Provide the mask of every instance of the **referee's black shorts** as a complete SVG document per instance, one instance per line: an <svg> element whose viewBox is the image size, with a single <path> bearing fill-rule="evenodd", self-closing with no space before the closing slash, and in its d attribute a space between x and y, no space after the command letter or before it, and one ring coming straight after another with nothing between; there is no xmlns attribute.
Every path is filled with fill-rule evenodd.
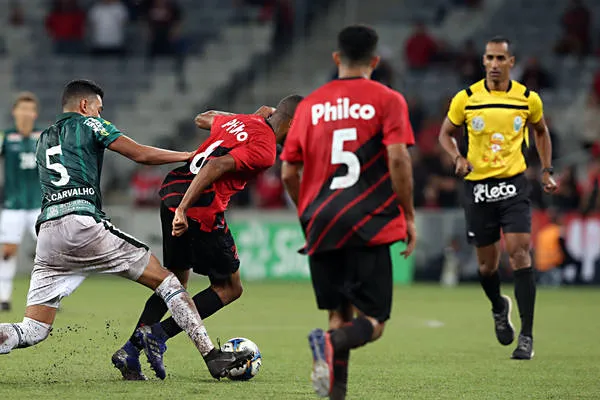
<svg viewBox="0 0 600 400"><path fill-rule="evenodd" d="M381 246L345 248L318 253L309 256L309 262L313 287L315 292L318 308L326 310L340 310L345 304L349 303L368 316L383 322L389 319L391 310L393 285L392 268L389 245L379 245Z"/></svg>
<svg viewBox="0 0 600 400"><path fill-rule="evenodd" d="M530 185L524 174L519 174L513 177L497 179L493 178L477 181L465 181L465 213L467 225L467 238L469 242L477 247L484 247L500 241L501 233L531 233L531 207L529 197Z"/></svg>
<svg viewBox="0 0 600 400"><path fill-rule="evenodd" d="M166 269L173 270L192 269L196 273L210 277L211 283L217 283L229 280L230 276L238 270L240 264L234 239L223 217L222 227L217 228L211 232L202 231L198 222L188 218L189 229L181 236L177 237L172 236L172 223L175 213L161 203L160 213L163 239L163 262Z"/></svg>

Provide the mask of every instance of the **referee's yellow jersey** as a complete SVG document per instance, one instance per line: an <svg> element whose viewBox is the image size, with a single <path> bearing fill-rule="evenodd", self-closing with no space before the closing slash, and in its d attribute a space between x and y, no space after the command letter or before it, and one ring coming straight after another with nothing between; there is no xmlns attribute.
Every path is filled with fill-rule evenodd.
<svg viewBox="0 0 600 400"><path fill-rule="evenodd" d="M490 178L509 178L525 171L527 167L522 148L524 140L528 146L528 136L527 123L538 123L543 115L543 104L538 94L515 81L511 81L507 91L493 91L488 88L484 79L457 93L453 99L447 116L452 123L457 126L466 126L468 148L467 159L473 166L473 171L464 178L474 181Z"/></svg>

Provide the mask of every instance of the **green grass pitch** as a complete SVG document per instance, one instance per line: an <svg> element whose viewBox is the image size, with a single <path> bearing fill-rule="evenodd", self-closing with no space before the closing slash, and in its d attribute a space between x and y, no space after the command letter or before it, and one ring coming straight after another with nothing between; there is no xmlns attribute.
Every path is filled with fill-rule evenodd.
<svg viewBox="0 0 600 400"><path fill-rule="evenodd" d="M91 278L64 302L50 339L36 347L15 351L0 358L0 399L135 399L315 399L308 379L311 363L306 336L311 327L325 326L325 314L316 310L310 285L306 283L246 283L243 298L205 321L212 340L241 336L249 337L259 345L263 354L263 369L254 380L247 382L216 381L210 378L202 359L184 334L169 342L165 358L168 375L164 382L152 377L148 382L124 382L110 363L110 357L129 335L149 291L130 282L111 278ZM416 285L396 288L392 318L382 339L351 353L349 399L600 399L600 291L596 289L539 289L535 329L536 358L531 361L513 361L508 358L514 347L502 347L496 342L488 303L477 286L466 286L455 289ZM16 284L16 303L14 312L0 314L0 322L20 321L28 282L23 277ZM205 286L205 280L192 280L191 289L194 293ZM513 322L518 322L516 308L513 312ZM151 374L144 360L145 372Z"/></svg>

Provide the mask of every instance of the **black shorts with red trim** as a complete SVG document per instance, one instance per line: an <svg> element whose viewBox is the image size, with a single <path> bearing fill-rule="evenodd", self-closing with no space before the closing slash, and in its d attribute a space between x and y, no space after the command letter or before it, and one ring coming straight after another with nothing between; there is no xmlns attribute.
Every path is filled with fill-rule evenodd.
<svg viewBox="0 0 600 400"><path fill-rule="evenodd" d="M202 231L198 222L188 218L189 229L181 236L177 237L172 236L172 222L175 214L165 205L161 204L160 212L163 238L163 258L164 266L170 270L179 270L192 269L196 273L208 276L212 283L229 280L230 276L238 270L240 264L234 239L226 223L223 215L216 217L223 222L218 224L212 232Z"/></svg>
<svg viewBox="0 0 600 400"><path fill-rule="evenodd" d="M389 245L351 247L317 253L309 256L309 263L312 282L316 297L318 308L325 310L339 310L349 303L368 316L383 322L390 318L393 286L392 267Z"/></svg>

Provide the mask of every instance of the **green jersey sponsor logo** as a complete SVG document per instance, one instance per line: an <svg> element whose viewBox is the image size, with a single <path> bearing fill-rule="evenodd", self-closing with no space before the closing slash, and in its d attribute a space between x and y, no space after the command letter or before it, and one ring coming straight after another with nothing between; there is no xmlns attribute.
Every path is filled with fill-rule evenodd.
<svg viewBox="0 0 600 400"><path fill-rule="evenodd" d="M87 201L81 199L77 199L70 202L64 203L60 203L48 206L42 212L40 219L47 220L54 219L66 215L75 213L82 214L87 214L97 216L96 210L93 204Z"/></svg>
<svg viewBox="0 0 600 400"><path fill-rule="evenodd" d="M103 127L103 122L93 118L87 118L84 123L87 127L91 128L94 132L102 136L107 136L111 134L105 129L104 125ZM110 122L106 121L104 121L106 125L110 125Z"/></svg>

